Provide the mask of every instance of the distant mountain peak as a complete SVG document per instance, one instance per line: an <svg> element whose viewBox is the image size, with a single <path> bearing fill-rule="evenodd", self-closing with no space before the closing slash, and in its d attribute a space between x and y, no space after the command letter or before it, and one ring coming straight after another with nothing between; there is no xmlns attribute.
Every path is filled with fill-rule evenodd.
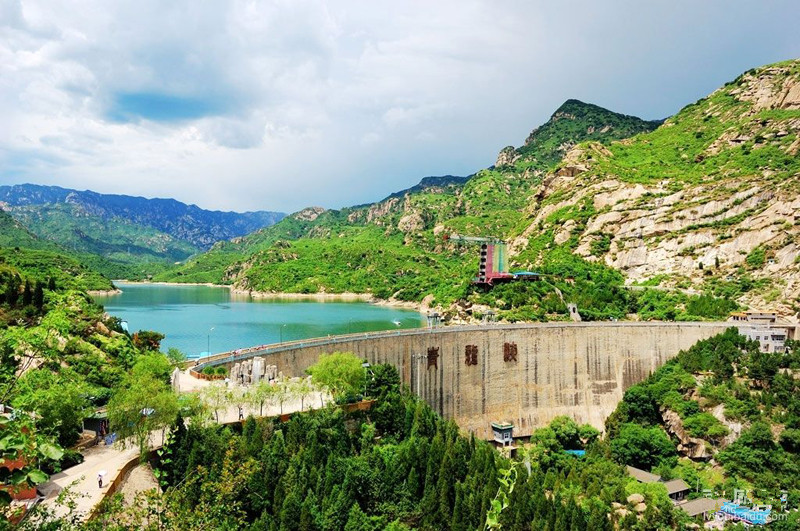
<svg viewBox="0 0 800 531"><path fill-rule="evenodd" d="M470 176L463 176L446 175L442 176L431 176L423 177L418 184L413 186L393 193L382 200L384 201L393 198L401 198L407 194L420 192L428 189L454 187L461 186L469 180Z"/></svg>
<svg viewBox="0 0 800 531"><path fill-rule="evenodd" d="M262 211L241 213L204 210L194 205L188 205L174 199L150 199L142 197L74 190L60 187L31 184L0 186L0 201L6 203L12 215L19 218L22 210L51 207L60 204L72 205L83 214L107 220L118 218L124 219L132 223L160 231L203 249L208 248L216 242L244 235L274 223L286 216L282 213ZM36 227L30 226L31 230L36 234Z"/></svg>
<svg viewBox="0 0 800 531"><path fill-rule="evenodd" d="M317 206L313 206L311 207L307 207L291 215L292 218L302 221L313 221L327 210L323 207Z"/></svg>
<svg viewBox="0 0 800 531"><path fill-rule="evenodd" d="M586 107L594 108L604 110L608 110L593 104L587 103L580 100L570 98L572 99L568 99L558 107L554 113L554 115L564 112L568 112L571 110Z"/></svg>
<svg viewBox="0 0 800 531"><path fill-rule="evenodd" d="M651 131L660 125L662 121L649 121L636 117L614 112L597 105L570 98L560 105L547 122L533 129L521 147L508 146L499 153L495 167L505 167L520 166L521 171L533 164L540 171L558 162L568 150L576 144L585 141L596 141L605 142L633 136L639 133Z"/></svg>

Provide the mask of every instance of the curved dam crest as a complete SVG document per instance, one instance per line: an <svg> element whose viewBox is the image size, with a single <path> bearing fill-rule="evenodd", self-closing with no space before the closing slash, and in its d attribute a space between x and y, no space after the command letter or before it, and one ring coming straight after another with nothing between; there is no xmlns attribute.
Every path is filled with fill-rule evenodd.
<svg viewBox="0 0 800 531"><path fill-rule="evenodd" d="M621 400L625 389L639 382L679 352L732 326L729 322L640 323L634 322L584 322L469 326L356 334L259 347L216 355L199 361L196 366L232 364L244 359L260 356L288 376L299 376L324 353L347 350L372 363L389 363L398 368L403 382L443 417L455 420L461 428L483 438L491 438L491 422L511 422L514 426L514 436L527 436L559 415L568 415L580 423L588 423L602 430L605 420Z"/></svg>

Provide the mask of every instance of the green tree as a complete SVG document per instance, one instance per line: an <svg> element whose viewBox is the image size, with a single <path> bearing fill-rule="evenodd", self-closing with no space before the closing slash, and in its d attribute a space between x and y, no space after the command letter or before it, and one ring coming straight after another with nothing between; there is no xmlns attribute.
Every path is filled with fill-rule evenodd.
<svg viewBox="0 0 800 531"><path fill-rule="evenodd" d="M173 367L167 357L159 352L151 352L137 357L130 372L130 378L132 382L138 379L154 378L168 385L170 384Z"/></svg>
<svg viewBox="0 0 800 531"><path fill-rule="evenodd" d="M165 335L154 331L141 330L134 334L132 339L135 346L141 350L150 351L158 351L160 348L160 342L164 339Z"/></svg>
<svg viewBox="0 0 800 531"><path fill-rule="evenodd" d="M276 383L276 388L274 396L275 397L275 401L279 406L279 411L282 416L284 405L295 398L295 391L294 386L288 378L282 377Z"/></svg>
<svg viewBox="0 0 800 531"><path fill-rule="evenodd" d="M44 305L44 291L42 283L38 280L35 285L32 301L33 305L39 310L42 310Z"/></svg>
<svg viewBox="0 0 800 531"><path fill-rule="evenodd" d="M370 368L367 380L367 395L374 398L382 399L387 393L398 392L400 389L401 383L399 374L397 370L393 365L387 364L380 364Z"/></svg>
<svg viewBox="0 0 800 531"><path fill-rule="evenodd" d="M261 380L253 386L252 386L250 394L251 405L253 409L258 408L259 416L264 416L264 406L268 408L274 403L277 391L277 387L267 380Z"/></svg>
<svg viewBox="0 0 800 531"><path fill-rule="evenodd" d="M293 383L291 387L292 389L292 395L301 400L301 411L303 411L305 402L314 392L315 390L313 385L309 378L303 378L298 381Z"/></svg>
<svg viewBox="0 0 800 531"><path fill-rule="evenodd" d="M779 440L780 444L786 451L794 453L800 453L800 429L794 428L786 428L780 435Z"/></svg>
<svg viewBox="0 0 800 531"><path fill-rule="evenodd" d="M578 426L572 418L567 416L558 416L551 421L549 426L553 431L558 442L564 449L579 449L582 447L580 439Z"/></svg>
<svg viewBox="0 0 800 531"><path fill-rule="evenodd" d="M219 423L219 412L227 408L230 402L230 398L228 390L224 383L215 381L202 389L200 393L203 401L206 405L214 414L215 421Z"/></svg>
<svg viewBox="0 0 800 531"><path fill-rule="evenodd" d="M70 446L76 442L82 429L82 422L88 409L89 388L84 382L65 373L54 373L48 370L33 370L28 372L20 379L14 401L14 406L26 411L35 412L37 416L36 423L40 432L55 436L61 446Z"/></svg>
<svg viewBox="0 0 800 531"><path fill-rule="evenodd" d="M33 295L30 283L27 279L24 285L22 296L22 305L27 306L31 304L33 299Z"/></svg>
<svg viewBox="0 0 800 531"><path fill-rule="evenodd" d="M15 275L11 277L6 285L5 299L9 306L15 306L19 298L19 288L21 281L19 275Z"/></svg>
<svg viewBox="0 0 800 531"><path fill-rule="evenodd" d="M665 433L660 427L646 427L633 423L626 423L621 426L619 433L611 442L611 452L614 459L621 463L643 469L648 471L665 459L674 459L676 455L675 447Z"/></svg>
<svg viewBox="0 0 800 531"><path fill-rule="evenodd" d="M623 400L624 405L623 409L628 420L646 424L657 424L661 421L657 403L649 386L645 383L641 383L633 386L624 393Z"/></svg>
<svg viewBox="0 0 800 531"><path fill-rule="evenodd" d="M366 372L362 365L362 360L351 353L339 352L329 354L322 354L317 363L307 369L307 373L311 375L313 383L319 387L327 389L336 398L349 395L353 395L363 392Z"/></svg>
<svg viewBox="0 0 800 531"><path fill-rule="evenodd" d="M600 436L600 431L595 428L589 424L585 424L580 426L579 431L579 436L583 444L587 446L591 444L597 440Z"/></svg>
<svg viewBox="0 0 800 531"><path fill-rule="evenodd" d="M178 349L171 346L167 351L166 356L172 366L182 368L187 360L187 357L185 353Z"/></svg>
<svg viewBox="0 0 800 531"><path fill-rule="evenodd" d="M750 357L747 363L748 375L754 382L757 386L769 388L781 364L783 354L777 353L769 353L757 350L750 354Z"/></svg>
<svg viewBox="0 0 800 531"><path fill-rule="evenodd" d="M117 433L121 441L126 444L130 441L137 445L142 459L146 458L149 440L151 433L173 425L176 420L179 409L178 399L167 384L153 375L146 373L135 377L130 374L114 392L108 406L108 415L111 430Z"/></svg>

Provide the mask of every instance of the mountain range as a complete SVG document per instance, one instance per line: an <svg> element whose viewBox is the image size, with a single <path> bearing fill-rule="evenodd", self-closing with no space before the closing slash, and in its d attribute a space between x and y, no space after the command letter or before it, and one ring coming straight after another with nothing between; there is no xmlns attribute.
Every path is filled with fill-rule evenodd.
<svg viewBox="0 0 800 531"><path fill-rule="evenodd" d="M588 290L597 296L582 302L600 316L610 308L624 316L625 309L604 301L603 287L586 285L574 290L555 278L602 277L614 288L634 284L657 288L685 309L689 297L709 296L794 315L799 309L798 242L800 118L800 61L794 60L753 69L664 121L646 121L569 99L544 124L533 131L522 146L502 149L494 165L464 180L429 181L376 203L338 210L306 209L249 236L221 244L158 277L165 280L227 283L244 290L310 292L364 291L378 297L446 306L458 300L495 305L512 317L520 305L528 305L526 317L541 317L543 313L564 314L566 298L580 299ZM448 232L509 240L512 267L550 273L554 291L532 294L530 287L508 288L488 297L468 285L477 263L477 250L442 241Z"/></svg>
<svg viewBox="0 0 800 531"><path fill-rule="evenodd" d="M492 307L505 319L567 319L567 303L576 302L584 318L720 318L740 306L774 309L787 316L800 311L800 276L798 238L800 222L800 61L793 60L753 69L665 120L647 121L570 98L546 122L533 130L520 147L503 147L493 164L469 176L428 177L375 203L333 210L312 206L288 216L269 212L237 213L210 212L172 200L135 198L31 185L0 187L2 206L37 237L86 256L100 256L94 267L109 274L110 264L127 266L118 275L164 281L224 283L242 291L314 293L362 292L383 299L439 308L449 316L478 317ZM446 239L451 233L507 240L511 268L540 272L540 282L503 284L487 292L470 284L477 268L477 249Z"/></svg>
<svg viewBox="0 0 800 531"><path fill-rule="evenodd" d="M114 272L127 276L138 277L149 271L156 271L208 248L217 241L237 237L274 223L285 217L282 213L262 211L245 213L209 211L171 199L156 199L73 190L59 187L23 184L0 187L0 206L33 233L44 240L53 242L72 251L100 256L112 263L127 266ZM111 274L107 266L102 271Z"/></svg>

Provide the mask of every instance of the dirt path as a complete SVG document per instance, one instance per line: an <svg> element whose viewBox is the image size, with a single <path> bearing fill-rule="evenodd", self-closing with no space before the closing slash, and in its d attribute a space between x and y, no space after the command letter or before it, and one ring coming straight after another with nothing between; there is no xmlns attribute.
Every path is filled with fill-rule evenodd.
<svg viewBox="0 0 800 531"><path fill-rule="evenodd" d="M133 468L125 477L121 484L118 492L122 493L125 505L129 506L133 504L138 493L159 488L159 486L149 462Z"/></svg>

